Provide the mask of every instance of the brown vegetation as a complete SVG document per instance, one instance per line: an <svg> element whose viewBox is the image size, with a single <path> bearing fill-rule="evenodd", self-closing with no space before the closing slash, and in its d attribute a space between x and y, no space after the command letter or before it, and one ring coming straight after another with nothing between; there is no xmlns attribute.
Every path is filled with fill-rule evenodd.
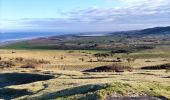
<svg viewBox="0 0 170 100"><path fill-rule="evenodd" d="M36 68L41 64L49 64L50 62L43 59L39 60L33 59L27 59L20 61L24 64L20 67L23 68Z"/></svg>
<svg viewBox="0 0 170 100"><path fill-rule="evenodd" d="M12 61L0 61L0 67L5 68L6 67L10 67L15 66L15 63Z"/></svg>
<svg viewBox="0 0 170 100"><path fill-rule="evenodd" d="M131 67L127 66L125 66L117 64L112 64L114 65L103 66L97 67L93 69L87 70L84 71L87 72L122 72L127 71L131 72L133 69Z"/></svg>
<svg viewBox="0 0 170 100"><path fill-rule="evenodd" d="M27 64L21 66L21 68L35 68L39 65L31 63L27 63Z"/></svg>
<svg viewBox="0 0 170 100"><path fill-rule="evenodd" d="M154 70L166 69L170 69L170 63L165 64L157 65L153 66L149 66L141 67L141 69Z"/></svg>

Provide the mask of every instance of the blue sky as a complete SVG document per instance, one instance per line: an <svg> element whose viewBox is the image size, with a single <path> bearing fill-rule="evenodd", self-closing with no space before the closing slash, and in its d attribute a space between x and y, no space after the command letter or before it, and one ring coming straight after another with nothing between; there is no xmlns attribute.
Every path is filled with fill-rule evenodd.
<svg viewBox="0 0 170 100"><path fill-rule="evenodd" d="M170 0L0 0L0 31L61 31L65 32L69 31L73 32L106 31L118 31L127 30L140 29L149 27L162 26L166 26L170 25Z"/></svg>
<svg viewBox="0 0 170 100"><path fill-rule="evenodd" d="M88 2L85 0L0 0L1 1L2 17L2 18L7 19L12 19L29 18L55 18L62 17L60 13L58 12L70 12L79 9L85 9L93 7L111 7L120 6L117 0L115 0L112 4L104 0L91 0Z"/></svg>

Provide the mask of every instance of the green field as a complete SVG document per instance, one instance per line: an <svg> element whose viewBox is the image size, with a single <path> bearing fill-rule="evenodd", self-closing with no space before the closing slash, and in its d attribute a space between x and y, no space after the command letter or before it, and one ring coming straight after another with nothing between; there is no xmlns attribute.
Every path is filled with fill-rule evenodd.
<svg viewBox="0 0 170 100"><path fill-rule="evenodd" d="M164 100L170 100L170 40L169 35L142 35L142 37L132 33L130 34L121 34L119 35L86 37L82 36L62 36L45 38L41 38L13 43L1 46L0 47L0 99L11 100L9 99L22 100L113 100L118 100L125 99L129 100L133 99L150 100L150 99L157 100L157 99Z"/></svg>
<svg viewBox="0 0 170 100"><path fill-rule="evenodd" d="M89 62L90 59L96 60L97 58L92 55L99 53L107 53L110 51L86 50L48 50L30 49L26 50L6 49L1 49L0 52L1 62L10 60L15 63L15 66L4 68L0 68L1 73L25 73L31 74L34 73L41 74L45 75L45 74L54 76L54 78L49 80L43 81L29 82L25 84L14 85L3 87L1 87L0 92L1 93L0 98L5 99L40 99L75 100L82 100L87 99L91 100L100 99L109 99L110 97L115 98L128 97L135 96L133 97L145 98L154 97L166 98L168 99L170 95L170 78L169 80L170 73L164 69L160 70L142 70L139 68L146 66L154 66L169 63L170 61L170 57L169 59L170 52L168 51L169 47L165 46L167 47L158 47L152 50L146 50L128 54L124 53L118 54L104 58L105 60L121 58L122 62L104 62L106 61ZM134 68L133 72L81 72L84 70L91 69L100 66L110 65L115 63L128 65ZM35 63L39 60L41 61L43 59L44 61L48 61L51 63L44 63L36 65L34 68L22 68L21 66L28 62ZM131 63L126 62L126 58L130 58L132 57L136 57L135 61ZM21 57L27 62L15 60L20 57ZM5 77L0 75L1 78L0 83L5 81L1 79L8 79ZM84 61L83 61L79 58L84 58ZM44 84L48 85L44 88ZM65 57L62 60L61 57ZM164 50L160 49L164 48ZM15 78L15 74L13 75ZM30 60L33 59L34 61Z"/></svg>

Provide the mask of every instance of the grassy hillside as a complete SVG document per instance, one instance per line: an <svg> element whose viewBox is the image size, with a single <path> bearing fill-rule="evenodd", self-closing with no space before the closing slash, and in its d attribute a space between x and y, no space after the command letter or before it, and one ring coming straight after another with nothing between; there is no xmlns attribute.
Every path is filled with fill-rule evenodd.
<svg viewBox="0 0 170 100"><path fill-rule="evenodd" d="M40 38L31 40L23 41L1 46L0 49L0 99L9 100L13 99L18 100L89 100L117 100L124 99L129 100L133 99L148 100L170 100L170 38L169 34L164 34L134 35L134 31L131 33L109 34L106 36L80 36L76 35L60 36L55 36L47 38ZM148 29L149 32L156 29Z"/></svg>
<svg viewBox="0 0 170 100"><path fill-rule="evenodd" d="M104 36L94 36L72 35L54 36L46 38L39 38L31 40L23 41L6 45L0 47L0 48L7 49L45 49L64 50L111 50L113 49L120 50L136 51L146 49L151 49L155 47L156 46L161 46L163 45L170 46L170 31L169 27L156 27L158 28L153 28L136 31L118 32L105 34Z"/></svg>

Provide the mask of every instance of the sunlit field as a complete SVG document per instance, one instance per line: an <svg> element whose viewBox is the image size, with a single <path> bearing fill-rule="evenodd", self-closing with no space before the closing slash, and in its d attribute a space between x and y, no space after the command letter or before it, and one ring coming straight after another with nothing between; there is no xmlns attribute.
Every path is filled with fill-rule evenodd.
<svg viewBox="0 0 170 100"><path fill-rule="evenodd" d="M170 100L170 0L0 0L0 100Z"/></svg>
<svg viewBox="0 0 170 100"><path fill-rule="evenodd" d="M0 91L1 95L0 96L4 98L26 99L68 99L70 100L87 98L92 99L98 99L96 98L105 99L120 97L137 96L143 97L149 96L166 98L170 98L170 80L169 78L170 74L168 69L161 69L157 70L153 69L143 70L142 67L150 66L154 66L166 64L170 62L170 54L168 47L158 47L152 50L148 50L127 54L116 54L103 58L100 62L99 57L93 56L97 53L106 53L109 51L85 50L23 50L1 49L0 52L1 62L1 66L3 61L9 61L14 64L8 67L0 68L1 74L6 73L34 73L54 76L52 79L32 82L29 82L25 84L11 85L3 87ZM129 66L133 68L133 71L117 72L88 72L84 71L101 66L113 65L111 64L116 64ZM4 78L2 74L1 82L8 82L7 74ZM135 60L132 62L128 62L127 58L132 58L135 57ZM11 91L17 91L13 95ZM25 91L23 95L19 93ZM14 78L18 81L17 77ZM27 61L27 63L23 61Z"/></svg>

